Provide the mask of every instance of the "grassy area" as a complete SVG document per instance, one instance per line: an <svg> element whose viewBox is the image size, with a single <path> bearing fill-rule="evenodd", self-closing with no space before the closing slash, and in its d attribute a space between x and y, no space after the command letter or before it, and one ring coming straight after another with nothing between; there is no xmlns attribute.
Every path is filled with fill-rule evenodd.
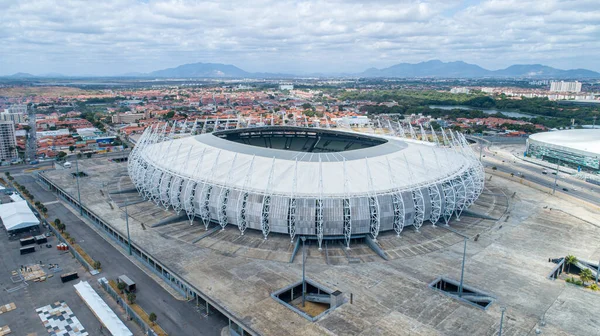
<svg viewBox="0 0 600 336"><path fill-rule="evenodd" d="M169 336L157 323L153 323L149 320L149 316L139 305L135 303L131 304L128 301L128 304L145 323L151 327L158 336ZM125 294L124 294L118 289L116 281L112 280L109 280L109 283L112 288L121 298L123 300L127 303L127 298Z"/></svg>

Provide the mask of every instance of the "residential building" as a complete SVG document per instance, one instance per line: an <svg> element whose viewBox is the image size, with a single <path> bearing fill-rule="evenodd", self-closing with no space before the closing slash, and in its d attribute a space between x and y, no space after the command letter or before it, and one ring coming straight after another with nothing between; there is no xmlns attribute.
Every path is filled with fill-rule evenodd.
<svg viewBox="0 0 600 336"><path fill-rule="evenodd" d="M471 90L469 88L463 87L453 87L450 91L450 93L455 94L469 94Z"/></svg>
<svg viewBox="0 0 600 336"><path fill-rule="evenodd" d="M14 122L10 121L0 121L0 160L5 161L10 161L17 158L16 141Z"/></svg>
<svg viewBox="0 0 600 336"><path fill-rule="evenodd" d="M142 119L146 119L147 117L147 113L145 112L143 113L116 113L118 114L112 116L112 123L115 124L126 124L135 123Z"/></svg>
<svg viewBox="0 0 600 336"><path fill-rule="evenodd" d="M4 112L0 113L0 120L5 121L12 121L15 123L25 123L27 119L27 105L13 105L4 110Z"/></svg>
<svg viewBox="0 0 600 336"><path fill-rule="evenodd" d="M550 91L559 92L581 92L582 85L583 84L577 81L572 82L558 81L553 81L552 83L551 81Z"/></svg>

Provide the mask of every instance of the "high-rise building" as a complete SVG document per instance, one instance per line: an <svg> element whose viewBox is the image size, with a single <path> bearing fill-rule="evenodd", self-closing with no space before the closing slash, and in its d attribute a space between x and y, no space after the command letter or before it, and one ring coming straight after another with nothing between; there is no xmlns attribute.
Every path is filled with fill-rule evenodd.
<svg viewBox="0 0 600 336"><path fill-rule="evenodd" d="M0 121L0 160L7 161L17 158L16 141L14 122L10 121Z"/></svg>
<svg viewBox="0 0 600 336"><path fill-rule="evenodd" d="M8 108L3 111L5 112L0 113L0 120L5 121L12 121L15 123L25 123L27 119L27 105L13 105Z"/></svg>
<svg viewBox="0 0 600 336"><path fill-rule="evenodd" d="M550 91L559 92L581 92L582 85L583 84L577 81L572 82L558 81L553 81L552 83L551 81Z"/></svg>

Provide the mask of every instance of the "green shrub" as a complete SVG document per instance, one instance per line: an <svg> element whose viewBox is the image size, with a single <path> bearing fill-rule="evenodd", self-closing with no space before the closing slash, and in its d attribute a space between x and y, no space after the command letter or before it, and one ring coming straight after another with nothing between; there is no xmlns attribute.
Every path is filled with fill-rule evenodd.
<svg viewBox="0 0 600 336"><path fill-rule="evenodd" d="M600 289L597 284L594 283L589 286L589 287L591 290L596 291Z"/></svg>
<svg viewBox="0 0 600 336"><path fill-rule="evenodd" d="M580 280L576 280L575 283L576 285L581 286L583 285L583 282Z"/></svg>
<svg viewBox="0 0 600 336"><path fill-rule="evenodd" d="M568 283L572 283L572 279L571 278L567 278L565 281Z"/></svg>

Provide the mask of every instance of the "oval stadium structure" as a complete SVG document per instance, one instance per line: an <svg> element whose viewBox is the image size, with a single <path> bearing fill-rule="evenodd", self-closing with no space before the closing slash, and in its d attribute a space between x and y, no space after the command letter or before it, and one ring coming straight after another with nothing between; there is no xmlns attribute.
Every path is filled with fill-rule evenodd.
<svg viewBox="0 0 600 336"><path fill-rule="evenodd" d="M559 163L577 169L588 171L595 173L600 173L600 129L578 129L574 130L567 130L538 133L528 136L526 155L554 163Z"/></svg>
<svg viewBox="0 0 600 336"><path fill-rule="evenodd" d="M375 240L381 232L393 230L399 235L403 228L412 225L417 230L426 222L447 224L453 215L457 217L478 198L484 187L483 168L462 134L449 131L425 132L421 127L421 142L412 128L405 133L401 126L393 135L366 134L332 129L285 126L270 126L225 130L196 135L195 126L190 136L174 139L175 134L164 126L146 129L129 157L128 172L135 186L143 196L178 212L184 211L192 222L197 216L207 227L212 222L222 226L235 225L243 236L245 230L260 230L266 240L270 233L284 234L293 240L296 235L314 236L321 247L322 239L343 239L348 247L352 238L370 235Z"/></svg>

